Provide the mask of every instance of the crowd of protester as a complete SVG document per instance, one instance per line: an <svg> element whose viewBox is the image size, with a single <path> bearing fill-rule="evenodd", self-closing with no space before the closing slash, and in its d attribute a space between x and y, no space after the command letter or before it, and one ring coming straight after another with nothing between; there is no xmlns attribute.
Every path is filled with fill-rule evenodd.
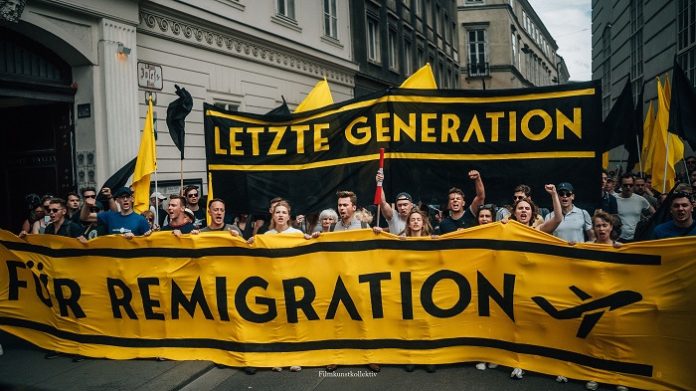
<svg viewBox="0 0 696 391"><path fill-rule="evenodd" d="M565 240L571 244L586 242L615 246L643 239L659 239L684 236L696 236L694 209L696 204L691 185L696 179L696 157L690 156L685 159L688 174L679 179L677 186L667 193L652 188L650 176L628 173L620 176L603 171L596 191L602 195L592 211L575 206L576 192L571 182L544 185L548 199L533 198L531 188L523 183L513 188L509 205L496 206L487 202L483 175L474 169L468 173L468 179L473 182L475 194L469 204L463 191L456 187L449 188L446 208L415 202L410 193L400 192L391 203L384 188L378 209L359 208L356 194L350 191L337 192L336 209L327 209L314 214L292 216L292 204L281 196L269 200L268 216L259 217L244 213L233 215L227 214L224 200L217 198L201 203L202 194L196 185L185 187L180 193L166 197L158 192L151 193L151 208L140 215L133 210L133 193L130 188L100 189L100 202L95 188L83 188L80 193L68 193L65 199L47 195L41 197L32 194L26 197L28 216L20 231L20 238L30 233L69 236L85 242L96 236L118 234L128 239L149 235L154 231L171 231L173 235L199 234L211 231L226 231L252 244L257 234L298 234L310 239L329 232L371 228L376 234L391 233L405 239L409 237L436 237L458 230L499 221L505 223L512 220ZM522 378L523 370L514 367L511 377ZM385 180L381 171L374 177L378 184ZM379 364L369 364L371 370L380 371ZM538 203L550 204L551 210L539 207ZM248 374L256 373L254 368L244 368ZM484 370L487 363L480 363L475 367ZM292 365L290 371L300 371L301 367ZM337 365L331 364L326 370L334 371ZM431 373L436 368L430 365L425 368ZM411 372L415 367L410 365L405 368ZM206 223L206 215L210 215L210 224Z"/></svg>

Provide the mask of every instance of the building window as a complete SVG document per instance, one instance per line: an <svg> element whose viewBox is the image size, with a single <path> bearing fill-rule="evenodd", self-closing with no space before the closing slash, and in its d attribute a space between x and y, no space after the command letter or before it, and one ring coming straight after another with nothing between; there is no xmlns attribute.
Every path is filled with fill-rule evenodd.
<svg viewBox="0 0 696 391"><path fill-rule="evenodd" d="M631 77L634 79L643 75L643 48L642 29L640 29L630 37L631 54Z"/></svg>
<svg viewBox="0 0 696 391"><path fill-rule="evenodd" d="M222 109L228 111L238 111L239 109L240 103L238 102L231 102L227 101L217 100L218 101L214 101L214 106Z"/></svg>
<svg viewBox="0 0 696 391"><path fill-rule="evenodd" d="M630 6L631 18L631 32L634 33L643 27L643 0L631 0Z"/></svg>
<svg viewBox="0 0 696 391"><path fill-rule="evenodd" d="M404 72L407 76L412 74L413 72L413 60L412 45L410 41L406 40L405 42L404 40L404 58L405 62L404 67Z"/></svg>
<svg viewBox="0 0 696 391"><path fill-rule="evenodd" d="M338 40L337 25L337 19L336 0L323 0L324 10L324 35Z"/></svg>
<svg viewBox="0 0 696 391"><path fill-rule="evenodd" d="M465 5L482 5L484 4L484 0L466 0L465 3Z"/></svg>
<svg viewBox="0 0 696 391"><path fill-rule="evenodd" d="M377 20L371 17L367 17L367 48L368 60L376 63L380 63L380 42L379 25Z"/></svg>
<svg viewBox="0 0 696 391"><path fill-rule="evenodd" d="M398 72L398 47L397 32L393 29L389 29L388 38L388 57L389 69Z"/></svg>
<svg viewBox="0 0 696 391"><path fill-rule="evenodd" d="M512 42L512 66L515 66L516 61L515 60L516 56L517 58L517 37L515 37L515 33L512 33L512 35L510 38L510 42Z"/></svg>
<svg viewBox="0 0 696 391"><path fill-rule="evenodd" d="M413 9L416 16L421 16L422 14L422 5L421 0L411 0L412 2L411 4Z"/></svg>
<svg viewBox="0 0 696 391"><path fill-rule="evenodd" d="M431 2L430 0L425 0L425 6L426 22L428 26L433 26L433 16Z"/></svg>
<svg viewBox="0 0 696 391"><path fill-rule="evenodd" d="M294 0L276 0L277 12L278 14L286 17L291 19L295 19L295 7Z"/></svg>
<svg viewBox="0 0 696 391"><path fill-rule="evenodd" d="M678 0L677 11L677 54L678 60L687 77L691 82L692 86L696 86L696 1L692 0Z"/></svg>
<svg viewBox="0 0 696 391"><path fill-rule="evenodd" d="M478 29L476 30L470 30L467 32L468 36L468 54L469 76L480 76L487 75L487 68L486 52L485 29Z"/></svg>
<svg viewBox="0 0 696 391"><path fill-rule="evenodd" d="M421 68L424 64L425 66L424 49L421 47L419 47L417 51L417 67Z"/></svg>

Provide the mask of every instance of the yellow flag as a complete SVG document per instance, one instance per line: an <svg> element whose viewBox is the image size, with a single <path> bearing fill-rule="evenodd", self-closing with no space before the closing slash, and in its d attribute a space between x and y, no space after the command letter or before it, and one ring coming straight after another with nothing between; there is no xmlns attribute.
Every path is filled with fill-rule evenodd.
<svg viewBox="0 0 696 391"><path fill-rule="evenodd" d="M421 89L437 89L438 87L430 64L428 63L422 67L405 80L400 86L400 88Z"/></svg>
<svg viewBox="0 0 696 391"><path fill-rule="evenodd" d="M602 153L602 167L604 170L608 170L609 164L609 151Z"/></svg>
<svg viewBox="0 0 696 391"><path fill-rule="evenodd" d="M305 98L297 107L293 113L297 113L309 111L330 105L334 103L327 80L324 77L324 80L319 81L315 86L308 94Z"/></svg>
<svg viewBox="0 0 696 391"><path fill-rule="evenodd" d="M134 211L141 213L149 209L150 180L150 176L156 169L156 147L154 137L153 110L152 100L149 98L147 111L138 154L134 171L132 185L134 192Z"/></svg>
<svg viewBox="0 0 696 391"><path fill-rule="evenodd" d="M214 200L213 190L212 179L212 175L209 171L208 174L208 187L207 185L208 191L207 199L208 205L213 198ZM206 218L207 224L205 225L210 226L212 222L212 221L210 213L207 213Z"/></svg>
<svg viewBox="0 0 696 391"><path fill-rule="evenodd" d="M652 171L652 149L654 145L653 140L653 129L655 121L655 115L652 101L650 101L648 109L643 126L643 137L641 149L641 154L643 161L643 170L646 174L650 174Z"/></svg>
<svg viewBox="0 0 696 391"><path fill-rule="evenodd" d="M684 152L684 147L683 143L678 136L667 131L669 120L669 101L666 92L658 78L657 82L658 96L658 108L653 131L654 149L652 157L652 185L655 189L664 193L672 189L674 185L676 174L674 165L683 158Z"/></svg>

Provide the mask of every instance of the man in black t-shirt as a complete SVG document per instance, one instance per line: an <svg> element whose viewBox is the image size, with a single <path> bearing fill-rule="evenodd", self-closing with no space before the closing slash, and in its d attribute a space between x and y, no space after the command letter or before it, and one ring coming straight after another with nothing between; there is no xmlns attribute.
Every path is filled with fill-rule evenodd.
<svg viewBox="0 0 696 391"><path fill-rule="evenodd" d="M479 205L485 204L485 188L479 172L476 170L471 170L468 174L470 180L474 181L476 195L469 207L465 209L466 203L464 194L462 190L454 187L449 190L448 203L449 215L439 224L440 234L444 234L465 228L475 226L477 221L476 216Z"/></svg>

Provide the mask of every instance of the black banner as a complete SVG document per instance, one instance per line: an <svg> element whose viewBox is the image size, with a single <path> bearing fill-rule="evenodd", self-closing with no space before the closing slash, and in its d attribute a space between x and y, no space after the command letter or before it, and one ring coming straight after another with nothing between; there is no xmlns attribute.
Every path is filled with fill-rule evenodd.
<svg viewBox="0 0 696 391"><path fill-rule="evenodd" d="M261 115L224 111L211 105L204 106L207 165L210 172L215 196L226 200L230 211L258 213L267 211L270 198L281 196L292 202L294 214L316 212L328 207L336 207L336 190L353 190L358 196L358 204L364 206L372 203L380 148L385 148L385 191L389 200L402 190L412 194L415 200L430 204L446 205L448 189L453 186L463 188L469 201L474 197L473 184L466 178L469 169L479 170L485 183L487 200L500 205L510 203L513 187L523 183L532 186L535 201L543 205L551 203L543 188L544 183L572 182L576 190L576 204L590 206L598 202L601 165L599 139L601 120L600 90L595 81L555 87L495 91L394 89L336 104L318 110L292 115Z"/></svg>

